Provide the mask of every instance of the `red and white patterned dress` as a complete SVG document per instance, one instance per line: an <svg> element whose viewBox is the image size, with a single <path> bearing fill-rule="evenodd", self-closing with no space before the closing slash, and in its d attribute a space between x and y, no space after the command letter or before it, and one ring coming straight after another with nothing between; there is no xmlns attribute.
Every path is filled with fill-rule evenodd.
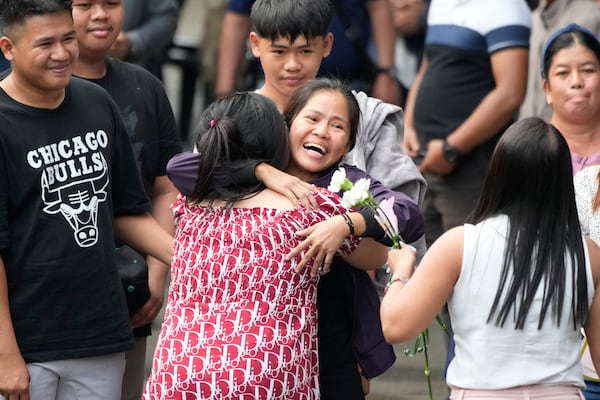
<svg viewBox="0 0 600 400"><path fill-rule="evenodd" d="M300 242L296 232L329 217L346 211L336 194L323 190L316 195L321 210L309 212L302 207L291 210L281 210L265 208L236 208L188 206L181 197L174 205L177 222L170 286L166 310L143 399L319 399L316 291L318 277L311 277L309 268L300 273L294 271L298 258L287 262L284 256ZM356 247L357 240L344 242L342 251L345 255Z"/></svg>

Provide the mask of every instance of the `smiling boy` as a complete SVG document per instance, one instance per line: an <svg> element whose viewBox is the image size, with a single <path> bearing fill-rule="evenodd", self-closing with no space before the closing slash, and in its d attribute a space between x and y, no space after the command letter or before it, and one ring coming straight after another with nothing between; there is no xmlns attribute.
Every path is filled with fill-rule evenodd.
<svg viewBox="0 0 600 400"><path fill-rule="evenodd" d="M125 9L123 0L73 0L73 18L80 53L73 75L83 78L104 88L116 102L133 146L134 153L144 188L152 202L152 214L166 231L174 234L174 223L170 205L175 199L178 192L166 175L166 164L171 157L182 150L172 109L162 83L148 71L137 65L107 56L122 31ZM151 324L162 307L169 268L152 257L147 257L149 286L151 297L140 309L136 309L130 317L134 330L135 348L126 353L126 363L121 400L137 400L141 398L145 376L145 359L147 338L151 333Z"/></svg>
<svg viewBox="0 0 600 400"><path fill-rule="evenodd" d="M253 29L249 36L253 55L259 59L264 72L264 85L256 91L272 99L280 110L285 110L292 92L304 83L315 78L323 60L331 51L334 39L333 35L328 29L333 13L333 7L328 0L259 0L254 2L251 12L251 18ZM404 154L401 147L403 132L403 113L401 108L370 97L361 92L356 94L361 110L361 119L355 148L343 158L345 162L355 165L394 190L404 192L419 204L424 197L426 186L425 180L409 157Z"/></svg>

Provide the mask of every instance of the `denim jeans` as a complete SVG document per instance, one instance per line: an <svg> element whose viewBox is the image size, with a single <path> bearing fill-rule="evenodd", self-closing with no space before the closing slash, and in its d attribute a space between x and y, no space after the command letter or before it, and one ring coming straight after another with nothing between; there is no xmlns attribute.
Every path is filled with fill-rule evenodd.
<svg viewBox="0 0 600 400"><path fill-rule="evenodd" d="M583 392L586 400L600 400L600 382L585 380L586 388Z"/></svg>

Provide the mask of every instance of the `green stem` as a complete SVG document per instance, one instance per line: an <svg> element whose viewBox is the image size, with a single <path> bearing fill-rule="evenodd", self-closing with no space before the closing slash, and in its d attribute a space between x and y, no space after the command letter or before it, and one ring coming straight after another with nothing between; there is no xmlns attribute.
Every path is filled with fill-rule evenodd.
<svg viewBox="0 0 600 400"><path fill-rule="evenodd" d="M429 332L427 327L421 334L423 341L423 347L425 362L425 373L427 380L428 390L429 396L429 400L433 400L433 397L431 381L431 373L429 365L428 350Z"/></svg>
<svg viewBox="0 0 600 400"><path fill-rule="evenodd" d="M399 232L395 231L391 222L389 218L385 212L378 213L378 209L381 207L374 200L371 202L367 201L366 204L375 214L380 216L380 218L382 214L387 223L383 228L385 232L385 234L389 237L393 244L393 249L400 249L401 247L400 243L403 239Z"/></svg>
<svg viewBox="0 0 600 400"><path fill-rule="evenodd" d="M438 324L449 337L450 335L450 334L449 330L448 330L446 325L441 318L441 317L438 313L435 318Z"/></svg>

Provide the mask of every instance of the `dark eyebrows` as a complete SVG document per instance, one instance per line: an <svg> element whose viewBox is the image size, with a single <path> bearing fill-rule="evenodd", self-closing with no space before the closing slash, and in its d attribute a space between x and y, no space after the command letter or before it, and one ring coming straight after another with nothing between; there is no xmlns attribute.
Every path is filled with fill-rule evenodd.
<svg viewBox="0 0 600 400"><path fill-rule="evenodd" d="M63 37L65 38L69 38L76 37L76 33L75 29L72 29L72 30L66 33Z"/></svg>
<svg viewBox="0 0 600 400"><path fill-rule="evenodd" d="M307 40L306 42L295 46L295 44L299 42L297 41L293 41L290 46L289 41L285 44L280 44L273 40L271 42L271 47L278 48L290 48L294 47L301 48L308 48L313 46L314 44Z"/></svg>
<svg viewBox="0 0 600 400"><path fill-rule="evenodd" d="M595 61L586 61L577 65L577 68L594 66L592 67L594 67L598 66L599 62ZM570 64L566 63L557 63L551 67L552 69L565 68L570 68Z"/></svg>
<svg viewBox="0 0 600 400"><path fill-rule="evenodd" d="M51 36L44 36L46 37L41 37L35 40L34 41L34 45L39 45L45 43L52 42L56 39L55 38ZM72 29L72 30L65 33L62 37L62 39L70 39L76 37L76 33L74 29Z"/></svg>
<svg viewBox="0 0 600 400"><path fill-rule="evenodd" d="M304 113L308 113L317 114L322 116L325 115L322 111L314 109L305 109L300 112ZM349 123L349 121L339 115L335 114L334 114L332 119L335 120L345 123Z"/></svg>

